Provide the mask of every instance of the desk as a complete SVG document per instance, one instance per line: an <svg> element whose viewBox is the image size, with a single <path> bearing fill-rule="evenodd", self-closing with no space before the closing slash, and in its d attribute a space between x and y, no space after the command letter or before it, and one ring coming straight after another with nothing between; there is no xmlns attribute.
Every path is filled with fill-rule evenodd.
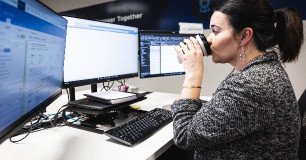
<svg viewBox="0 0 306 160"><path fill-rule="evenodd" d="M122 160L126 159L141 160L152 160L157 158L173 144L172 138L173 134L172 122L171 122L150 137L144 141L132 147L125 146L117 142L102 134L98 134L66 126L47 129L42 131L32 133L25 139L17 144L11 143L8 139L0 145L0 159L3 160L87 160L85 159L94 160ZM161 108L162 106L170 104L175 100L179 98L178 94L161 93L155 92L147 95L147 99L135 104L138 105L144 110L150 110L157 107ZM48 107L47 111L51 113L56 113L57 109L67 102L67 95L62 95ZM76 93L76 98L82 98L82 92ZM207 100L209 98L205 97L203 98Z"/></svg>

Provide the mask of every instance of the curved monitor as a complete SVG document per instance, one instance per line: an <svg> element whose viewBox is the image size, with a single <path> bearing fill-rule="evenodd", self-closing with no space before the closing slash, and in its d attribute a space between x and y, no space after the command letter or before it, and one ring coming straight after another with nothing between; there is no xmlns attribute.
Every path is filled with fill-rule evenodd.
<svg viewBox="0 0 306 160"><path fill-rule="evenodd" d="M24 0L20 1L4 0L0 0L0 90L0 143L14 134L19 128L44 109L62 93L61 84L62 86L65 41L67 21L63 18L40 3L35 0Z"/></svg>
<svg viewBox="0 0 306 160"><path fill-rule="evenodd" d="M176 56L177 54L172 45L177 45L185 39L191 36L195 36L195 34L181 34L177 32L157 31L143 30L139 30L139 35L140 67L140 78L147 78L154 77L169 76L180 75L185 74L184 70L183 65L179 63Z"/></svg>
<svg viewBox="0 0 306 160"><path fill-rule="evenodd" d="M138 28L114 24L69 17L64 17L68 20L64 68L64 88L68 88L108 81L134 77L138 77Z"/></svg>

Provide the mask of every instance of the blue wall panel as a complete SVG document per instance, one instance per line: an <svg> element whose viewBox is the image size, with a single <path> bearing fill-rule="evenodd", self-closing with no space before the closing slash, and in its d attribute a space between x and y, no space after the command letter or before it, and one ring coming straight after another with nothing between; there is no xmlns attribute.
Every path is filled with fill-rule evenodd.
<svg viewBox="0 0 306 160"><path fill-rule="evenodd" d="M210 17L215 6L223 0L119 0L114 2L105 3L83 8L64 12L61 14L69 16L82 18L87 19L107 22L138 27L139 29L156 30L169 30L176 31L179 29L178 22L184 22L203 23L204 28L208 28ZM281 8L289 6L298 8L301 13L302 19L306 19L306 0L268 0L272 5L274 9Z"/></svg>

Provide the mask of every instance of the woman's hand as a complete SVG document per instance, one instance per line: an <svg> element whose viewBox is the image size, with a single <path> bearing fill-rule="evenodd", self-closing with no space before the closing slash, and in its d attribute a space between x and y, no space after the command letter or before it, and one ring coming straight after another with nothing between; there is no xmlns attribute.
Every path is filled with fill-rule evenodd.
<svg viewBox="0 0 306 160"><path fill-rule="evenodd" d="M187 87L194 86L201 86L204 72L203 55L203 53L200 46L198 42L194 37L190 37L189 39L185 39L184 42L185 43L181 42L179 46L175 46L174 48L176 51L178 55L177 55L182 61L185 71L185 78L183 86L183 88L186 87L188 88L182 90L182 94L181 97L184 98L199 98L200 93L200 89L198 88L189 88ZM186 90L188 89L189 91Z"/></svg>
<svg viewBox="0 0 306 160"><path fill-rule="evenodd" d="M175 46L174 48L176 51L178 55L177 55L182 61L186 75L186 78L191 79L196 83L191 85L201 85L201 84L203 77L204 66L203 61L203 53L200 46L198 42L194 37L190 37L190 39L185 39L184 41L185 43L182 42L181 41L180 46Z"/></svg>

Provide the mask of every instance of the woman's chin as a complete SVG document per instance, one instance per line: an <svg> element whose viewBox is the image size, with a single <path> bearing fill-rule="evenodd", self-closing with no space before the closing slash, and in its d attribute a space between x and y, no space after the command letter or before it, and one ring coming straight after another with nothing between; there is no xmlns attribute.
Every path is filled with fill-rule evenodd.
<svg viewBox="0 0 306 160"><path fill-rule="evenodd" d="M210 56L212 56L212 60L214 63L218 63L218 61L217 57L213 54Z"/></svg>

